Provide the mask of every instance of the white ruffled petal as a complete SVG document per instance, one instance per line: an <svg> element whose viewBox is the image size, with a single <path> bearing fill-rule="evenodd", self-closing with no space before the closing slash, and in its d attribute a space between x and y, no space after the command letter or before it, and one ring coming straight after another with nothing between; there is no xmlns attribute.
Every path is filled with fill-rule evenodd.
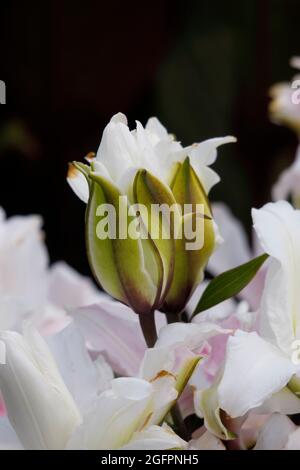
<svg viewBox="0 0 300 470"><path fill-rule="evenodd" d="M227 412L232 418L243 416L246 412L263 404L269 398L284 387L295 372L295 368L290 359L283 354L280 350L258 336L256 332L247 333L237 330L234 336L229 337L228 341L223 375L218 388L219 403L221 408Z"/></svg>

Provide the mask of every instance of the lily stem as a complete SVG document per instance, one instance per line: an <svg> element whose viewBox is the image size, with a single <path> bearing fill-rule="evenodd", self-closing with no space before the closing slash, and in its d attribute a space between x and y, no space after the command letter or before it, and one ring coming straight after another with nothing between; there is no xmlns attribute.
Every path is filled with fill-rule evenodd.
<svg viewBox="0 0 300 470"><path fill-rule="evenodd" d="M181 313L174 313L166 312L165 314L167 319L167 323L170 324L178 322L181 322Z"/></svg>
<svg viewBox="0 0 300 470"><path fill-rule="evenodd" d="M190 441L190 436L185 423L182 417L180 409L178 403L175 403L170 412L174 424L175 430L179 435L180 437L186 441Z"/></svg>
<svg viewBox="0 0 300 470"><path fill-rule="evenodd" d="M153 311L146 314L139 314L139 320L142 331L148 348L153 348L157 340L157 335L155 321L155 315L154 311Z"/></svg>
<svg viewBox="0 0 300 470"><path fill-rule="evenodd" d="M190 436L185 423L182 416L178 403L179 402L176 402L170 411L176 431L180 436L183 439L187 441L190 439ZM181 321L181 314L179 313L174 313L166 312L166 316L168 324L176 323Z"/></svg>

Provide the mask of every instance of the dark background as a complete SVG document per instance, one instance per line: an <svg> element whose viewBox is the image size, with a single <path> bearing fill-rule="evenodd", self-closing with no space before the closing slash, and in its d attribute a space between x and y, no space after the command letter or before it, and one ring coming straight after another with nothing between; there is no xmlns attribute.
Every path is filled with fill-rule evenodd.
<svg viewBox="0 0 300 470"><path fill-rule="evenodd" d="M7 83L7 105L0 108L0 203L9 215L39 213L44 216L47 241L52 260L64 259L83 272L89 272L85 258L83 228L84 204L77 199L65 182L68 161L81 159L86 154L97 149L104 126L115 112L123 111L132 125L137 118L144 123L149 116L155 115L185 144L211 137L233 134L239 138L238 144L224 147L215 167L222 176L222 182L212 192L212 199L226 201L238 217L250 228L250 208L266 202L270 196L270 188L280 171L292 161L296 146L296 137L288 130L271 124L268 119L268 88L273 82L290 79L294 73L288 66L289 57L300 53L299 21L300 0L235 0L213 1L199 0L105 1L45 0L37 2L29 1L1 0L0 27L1 54L0 79Z"/></svg>

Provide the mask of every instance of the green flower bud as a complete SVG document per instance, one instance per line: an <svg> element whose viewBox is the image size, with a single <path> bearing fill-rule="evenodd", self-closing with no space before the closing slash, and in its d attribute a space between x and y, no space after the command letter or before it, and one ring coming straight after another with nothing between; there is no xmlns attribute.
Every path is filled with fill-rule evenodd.
<svg viewBox="0 0 300 470"><path fill-rule="evenodd" d="M135 312L142 314L152 311L156 308L159 301L163 282L163 269L161 257L150 237L143 239L139 238L135 239L125 233L125 238L119 238L117 233L115 238L109 236L103 239L99 237L99 226L107 216L98 213L98 208L107 203L116 209L116 222L119 222L120 210L120 193L118 189L102 177L91 172L89 176L90 184L90 195L87 207L86 218L86 242L89 262L95 277L104 290L114 297L130 306ZM127 212L126 226L130 229L131 223L135 223L134 216Z"/></svg>
<svg viewBox="0 0 300 470"><path fill-rule="evenodd" d="M178 164L178 169L171 185L172 192L177 203L183 208L188 204L190 205L190 213L183 215L181 224L185 225L189 218L191 224L197 227L197 219L202 218L202 226L203 246L198 249L188 249L189 240L184 235L184 230L182 230L183 236L175 240L175 257L174 274L172 282L163 307L163 311L178 313L182 311L192 294L194 290L201 281L203 277L203 272L209 258L213 252L215 247L215 235L211 209L207 196L198 177L190 164L189 157L182 164ZM203 206L203 213L197 213L197 205Z"/></svg>
<svg viewBox="0 0 300 470"><path fill-rule="evenodd" d="M106 292L118 300L127 304L137 313L144 314L158 309L178 313L183 310L195 288L202 278L204 268L215 246L214 226L207 195L210 189L220 178L209 166L215 161L219 145L235 141L231 136L213 139L184 148L166 130L156 118L149 119L145 128L137 121L136 129L130 131L125 115L118 113L110 121L104 130L98 152L95 156L87 158L90 165L75 163L71 165L67 178L70 185L79 198L87 204L86 219L86 242L89 262L96 279ZM109 205L107 213L102 209ZM198 231L199 220L201 227Z"/></svg>

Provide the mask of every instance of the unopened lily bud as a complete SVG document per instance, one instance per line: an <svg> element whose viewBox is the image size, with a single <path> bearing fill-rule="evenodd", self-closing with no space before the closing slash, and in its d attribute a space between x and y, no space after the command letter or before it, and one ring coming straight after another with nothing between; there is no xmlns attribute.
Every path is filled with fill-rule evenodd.
<svg viewBox="0 0 300 470"><path fill-rule="evenodd" d="M143 314L162 308L164 304L173 311L182 308L201 277L203 269L214 247L213 223L206 195L219 178L208 166L216 159L216 147L224 143L235 141L232 137L211 140L185 148L171 136L156 118L151 118L145 128L138 122L135 131L129 130L125 116L120 113L113 117L105 129L96 157L86 159L90 165L75 163L70 166L68 181L75 193L87 204L86 221L86 240L89 262L95 277L105 291L118 300L128 304L136 313ZM191 233L199 218L204 226L205 244L187 255L185 242L194 242L185 232L181 240L176 239L182 227L188 225ZM183 204L190 204L190 211L182 212ZM197 212L197 203L204 204L204 209ZM198 175L205 186L201 186ZM185 160L188 154L191 161Z"/></svg>
<svg viewBox="0 0 300 470"><path fill-rule="evenodd" d="M120 219L120 193L116 187L99 175L90 174L91 191L86 214L86 242L89 261L91 267L96 278L101 285L110 295L132 307L135 312L143 314L155 309L160 295L163 278L163 270L160 257L151 239L134 238L126 232L124 238L119 238L117 233L112 233L106 238L102 238L99 229L102 221L108 217L98 212L98 208L105 204L114 209L113 217L115 217L116 229ZM126 226L130 229L130 224L135 224L134 216L130 216L127 212L127 206L124 214Z"/></svg>
<svg viewBox="0 0 300 470"><path fill-rule="evenodd" d="M182 236L175 240L175 262L173 279L163 307L164 311L177 313L182 311L196 287L201 281L203 277L203 271L215 247L215 229L210 205L204 189L198 177L190 164L190 159L187 157L183 163L178 165L178 169L171 186L172 191L175 199L182 209L182 215L181 224ZM191 233L187 233L187 226L193 226ZM191 240L191 236L195 237Z"/></svg>

